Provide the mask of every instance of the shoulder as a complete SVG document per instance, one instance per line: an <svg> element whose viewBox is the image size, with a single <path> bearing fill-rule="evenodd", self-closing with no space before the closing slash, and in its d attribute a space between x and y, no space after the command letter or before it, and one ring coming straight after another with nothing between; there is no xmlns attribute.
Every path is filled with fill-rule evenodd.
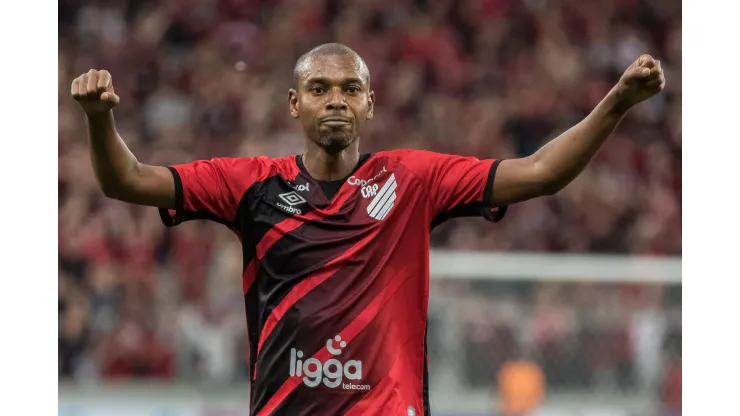
<svg viewBox="0 0 740 416"><path fill-rule="evenodd" d="M420 174L426 171L438 161L443 156L442 154L426 150L406 149L393 149L395 150L382 151L375 154L380 158L385 158L405 167L415 173Z"/></svg>
<svg viewBox="0 0 740 416"><path fill-rule="evenodd" d="M443 164L450 155L427 150L407 149L396 149L377 153L378 157L384 157L404 167L418 176L425 177L436 169L441 164Z"/></svg>
<svg viewBox="0 0 740 416"><path fill-rule="evenodd" d="M440 157L442 154L427 150L407 149L395 149L393 150L382 151L375 154L379 157L385 157L400 163L408 161L412 162L421 160L421 161L433 159Z"/></svg>
<svg viewBox="0 0 740 416"><path fill-rule="evenodd" d="M287 176L296 175L298 169L295 163L295 156L291 156L275 158L264 156L258 156L254 157L219 157L211 159L210 162L214 164L225 173L242 177L247 177L256 180L279 174Z"/></svg>

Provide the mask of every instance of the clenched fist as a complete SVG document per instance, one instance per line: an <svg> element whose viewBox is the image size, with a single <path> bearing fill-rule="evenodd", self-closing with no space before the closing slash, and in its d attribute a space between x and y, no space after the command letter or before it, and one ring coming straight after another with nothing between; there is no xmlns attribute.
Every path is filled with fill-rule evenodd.
<svg viewBox="0 0 740 416"><path fill-rule="evenodd" d="M81 106L88 116L108 112L118 103L120 99L114 92L111 74L105 70L92 70L81 75L72 82L71 89L71 93L73 97Z"/></svg>
<svg viewBox="0 0 740 416"><path fill-rule="evenodd" d="M631 107L655 95L664 89L665 85L665 77L659 60L655 60L652 56L645 54L639 57L624 73L620 79L616 87L617 95L621 105L627 108Z"/></svg>

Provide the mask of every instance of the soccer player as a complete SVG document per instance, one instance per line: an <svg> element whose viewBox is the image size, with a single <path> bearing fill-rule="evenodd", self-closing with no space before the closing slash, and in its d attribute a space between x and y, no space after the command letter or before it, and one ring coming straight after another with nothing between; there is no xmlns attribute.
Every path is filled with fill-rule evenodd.
<svg viewBox="0 0 740 416"><path fill-rule="evenodd" d="M91 70L73 81L70 91L87 115L91 160L99 185L107 197L136 204L158 207L165 225L173 226L189 220L208 219L228 226L243 244L243 284L249 339L251 391L250 415L430 415L425 342L429 285L429 249L431 228L449 218L478 215L494 223L502 218L508 205L559 191L582 171L631 107L663 90L665 82L660 62L645 54L638 58L588 117L528 157L506 160L488 160L416 150L393 150L369 154L359 152L360 139L366 123L373 119L375 100L368 66L352 49L340 44L323 44L303 55L295 64L293 85L288 94L289 115L300 122L305 136L305 153L286 157L216 158L168 167L152 166L139 162L116 131L112 110L119 101L108 71Z"/></svg>

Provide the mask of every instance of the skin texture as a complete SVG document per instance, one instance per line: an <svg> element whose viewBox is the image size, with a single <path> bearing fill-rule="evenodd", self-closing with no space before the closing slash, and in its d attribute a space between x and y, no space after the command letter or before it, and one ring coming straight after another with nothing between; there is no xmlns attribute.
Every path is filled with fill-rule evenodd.
<svg viewBox="0 0 740 416"><path fill-rule="evenodd" d="M294 87L288 91L289 115L300 122L305 138L304 164L311 175L318 180L341 180L349 175L359 161L359 143L366 124L373 119L375 97L370 84L370 74L365 63L354 51L341 44L324 44L310 51L298 60L294 72ZM502 161L497 170L490 205L502 206L558 192L580 174L623 118L630 108L662 91L665 86L665 77L659 61L642 54L624 73L619 81L587 117L528 157ZM112 110L120 100L114 91L111 74L104 70L91 70L72 81L71 94L86 114L91 159L97 180L106 196L131 203L175 209L175 191L173 179L167 168L140 163L117 134Z"/></svg>

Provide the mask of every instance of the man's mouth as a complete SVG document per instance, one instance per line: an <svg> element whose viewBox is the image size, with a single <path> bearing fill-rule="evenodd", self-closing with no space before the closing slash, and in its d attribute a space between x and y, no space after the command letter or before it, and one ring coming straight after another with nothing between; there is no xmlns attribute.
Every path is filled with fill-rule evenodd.
<svg viewBox="0 0 740 416"><path fill-rule="evenodd" d="M337 117L329 117L321 120L320 122L325 125L332 126L343 126L348 125L350 124L350 120L345 118Z"/></svg>

